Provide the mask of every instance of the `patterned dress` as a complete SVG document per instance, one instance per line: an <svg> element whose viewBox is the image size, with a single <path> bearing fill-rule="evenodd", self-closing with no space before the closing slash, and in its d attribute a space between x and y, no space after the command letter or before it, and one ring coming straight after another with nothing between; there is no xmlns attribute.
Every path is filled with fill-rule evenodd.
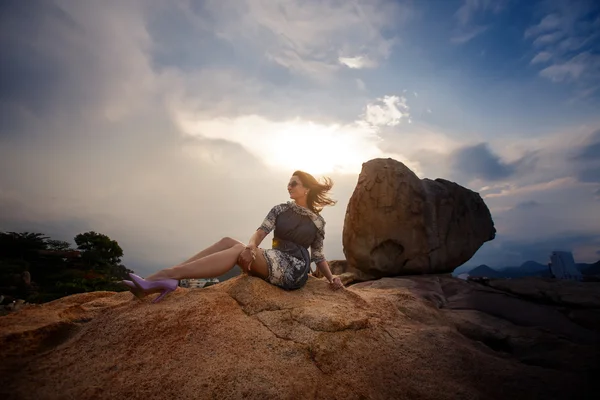
<svg viewBox="0 0 600 400"><path fill-rule="evenodd" d="M266 281L287 290L293 290L301 287L307 282L311 262L317 263L325 260L323 253L323 245L325 221L321 216L304 207L299 206L292 201L274 206L270 211L259 228L268 234L274 229L274 236L272 249L263 249L269 272ZM307 250L310 246L310 256Z"/></svg>

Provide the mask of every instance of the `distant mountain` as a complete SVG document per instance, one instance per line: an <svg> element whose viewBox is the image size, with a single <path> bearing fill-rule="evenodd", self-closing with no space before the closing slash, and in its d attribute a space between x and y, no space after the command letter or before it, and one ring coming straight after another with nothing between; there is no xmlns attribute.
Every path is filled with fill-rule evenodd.
<svg viewBox="0 0 600 400"><path fill-rule="evenodd" d="M502 273L494 269L493 269L486 265L481 265L477 267L476 267L468 272L469 276L478 277L500 278L504 277Z"/></svg>
<svg viewBox="0 0 600 400"><path fill-rule="evenodd" d="M461 273L467 273L471 276L495 278L516 278L533 276L544 277L550 277L551 274L548 266L534 261L528 261L518 266L511 266L500 268L492 268L484 264L469 270L468 268L464 267L455 269L454 274L457 275Z"/></svg>
<svg viewBox="0 0 600 400"><path fill-rule="evenodd" d="M523 270L532 271L538 271L542 269L549 269L548 265L546 265L533 261L525 261L519 268Z"/></svg>
<svg viewBox="0 0 600 400"><path fill-rule="evenodd" d="M533 276L544 277L550 277L551 273L549 267L546 265L541 264L534 261L528 261L517 267L506 267L499 270L503 277L510 278L516 278Z"/></svg>
<svg viewBox="0 0 600 400"><path fill-rule="evenodd" d="M510 266L499 268L492 268L484 264L474 267L462 265L454 270L453 275L456 276L462 273L467 273L471 276L498 278L510 278L533 277L552 277L549 266L533 261L527 261L519 266ZM600 260L593 264L581 263L576 263L575 266L584 275L592 276L595 275L600 275Z"/></svg>
<svg viewBox="0 0 600 400"><path fill-rule="evenodd" d="M591 264L581 263L577 263L575 264L576 266L583 275L589 275L587 276L596 275L600 275L600 260L595 263Z"/></svg>
<svg viewBox="0 0 600 400"><path fill-rule="evenodd" d="M471 270L475 268L475 266L467 265L462 265L458 267L453 271L453 275L455 276L459 275L463 273L467 273Z"/></svg>

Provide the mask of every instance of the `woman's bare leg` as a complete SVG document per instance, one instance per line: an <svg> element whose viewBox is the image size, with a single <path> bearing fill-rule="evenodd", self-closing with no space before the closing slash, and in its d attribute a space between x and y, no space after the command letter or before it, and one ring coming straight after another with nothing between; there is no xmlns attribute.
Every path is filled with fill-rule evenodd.
<svg viewBox="0 0 600 400"><path fill-rule="evenodd" d="M263 249L257 249L256 254L256 259L252 262L251 266L250 271L248 271L249 274L255 276L265 279L268 277L269 273L267 262L265 258Z"/></svg>
<svg viewBox="0 0 600 400"><path fill-rule="evenodd" d="M229 237L224 237L222 239L188 259L174 266L176 267L183 265L207 256L230 248L238 244L244 244L239 241Z"/></svg>
<svg viewBox="0 0 600 400"><path fill-rule="evenodd" d="M151 281L163 279L196 279L217 277L228 271L236 265L238 257L245 248L244 244L239 243L229 248L206 256L187 263L164 269L153 274L145 279Z"/></svg>

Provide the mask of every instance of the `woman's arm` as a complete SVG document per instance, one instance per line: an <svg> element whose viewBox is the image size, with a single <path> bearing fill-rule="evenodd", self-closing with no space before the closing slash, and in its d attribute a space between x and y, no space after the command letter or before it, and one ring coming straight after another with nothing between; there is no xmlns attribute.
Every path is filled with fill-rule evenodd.
<svg viewBox="0 0 600 400"><path fill-rule="evenodd" d="M316 265L319 270L326 278L330 283L333 281L333 276L326 260L324 260L317 263L316 264Z"/></svg>
<svg viewBox="0 0 600 400"><path fill-rule="evenodd" d="M238 257L237 261L238 265L243 266L249 270L250 272L252 263L256 257L256 250L262 241L267 235L265 231L259 228L252 235L246 247Z"/></svg>
<svg viewBox="0 0 600 400"><path fill-rule="evenodd" d="M329 283L333 285L334 289L338 289L344 287L339 277L334 277L332 274L328 264L326 260L323 260L315 264L317 267L326 278L329 282Z"/></svg>
<svg viewBox="0 0 600 400"><path fill-rule="evenodd" d="M250 270L252 261L256 258L256 250L262 241L275 227L277 216L285 209L286 205L285 204L281 204L273 207L269 212L260 226L252 235L245 250L238 256L238 263L240 266L247 265L246 269Z"/></svg>
<svg viewBox="0 0 600 400"><path fill-rule="evenodd" d="M253 249L256 249L264 239L267 235L267 234L264 230L260 229L258 229L251 236L247 246Z"/></svg>

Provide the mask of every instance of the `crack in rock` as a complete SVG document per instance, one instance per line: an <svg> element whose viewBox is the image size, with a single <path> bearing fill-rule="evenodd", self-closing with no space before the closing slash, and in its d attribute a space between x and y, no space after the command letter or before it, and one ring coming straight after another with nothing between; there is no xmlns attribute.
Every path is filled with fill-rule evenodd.
<svg viewBox="0 0 600 400"><path fill-rule="evenodd" d="M256 316L252 317L259 322L266 328L276 337L280 339L293 342L299 345L304 347L308 345L307 344L297 341L291 338L280 335L273 330L269 325Z"/></svg>
<svg viewBox="0 0 600 400"><path fill-rule="evenodd" d="M310 360L321 373L327 374L321 367L316 358L316 353L311 343L304 343L285 336L279 334L274 330L266 323L260 319L257 315L251 317L261 323L264 327L276 337L281 340L288 342L292 342L299 346L307 352ZM289 313L292 320L291 315L291 310Z"/></svg>
<svg viewBox="0 0 600 400"><path fill-rule="evenodd" d="M355 331L364 330L370 328L370 320L368 317L355 319L346 324L340 321L338 322L347 326L336 329L327 329L327 327L322 328L311 326L305 321L294 315L294 311L303 307L295 307L270 309L266 309L253 313L246 311L244 304L229 294L232 299L236 301L242 311L249 317L257 321L269 331L274 337L287 342L291 342L299 346L306 351L310 360L321 373L327 374L317 359L317 351L313 344L314 338L307 338L307 342L303 342L295 339L272 328L268 321L263 321L260 316L265 316L278 311L283 311L285 315L283 318L275 316L280 322L291 324L291 332L295 329L292 325L297 324L316 334L321 333L333 333L346 331L350 330ZM331 321L334 326L337 321ZM387 332L392 338L393 336Z"/></svg>
<svg viewBox="0 0 600 400"><path fill-rule="evenodd" d="M326 332L328 333L341 332L349 330L357 331L361 330L368 329L369 325L369 319L363 320L358 320L358 326L353 322L348 326L344 328L330 330L324 329L318 329L314 327L309 326L304 322L291 315L291 319L296 322L304 326L313 331L318 332ZM362 321L366 321L363 324Z"/></svg>

